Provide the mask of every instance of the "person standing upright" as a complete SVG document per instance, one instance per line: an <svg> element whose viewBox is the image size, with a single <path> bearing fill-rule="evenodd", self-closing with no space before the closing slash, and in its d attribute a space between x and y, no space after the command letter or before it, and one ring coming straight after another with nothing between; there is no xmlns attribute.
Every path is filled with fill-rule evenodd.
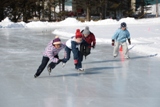
<svg viewBox="0 0 160 107"><path fill-rule="evenodd" d="M131 44L131 40L129 31L127 29L127 25L124 21L123 23L122 21L121 26L115 33L112 37L112 46L114 46L113 55L115 57L117 57L119 52L119 48L121 45L123 50L124 56L127 60L129 57L128 46L126 40L128 40L130 46Z"/></svg>

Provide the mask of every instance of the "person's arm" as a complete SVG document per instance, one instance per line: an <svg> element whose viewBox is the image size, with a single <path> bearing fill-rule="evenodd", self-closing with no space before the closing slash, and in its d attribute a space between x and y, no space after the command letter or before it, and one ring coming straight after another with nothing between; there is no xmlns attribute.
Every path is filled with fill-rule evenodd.
<svg viewBox="0 0 160 107"><path fill-rule="evenodd" d="M57 63L58 62L58 58L55 58L54 55L53 50L54 52L54 48L49 47L47 50L46 54L52 62Z"/></svg>
<svg viewBox="0 0 160 107"><path fill-rule="evenodd" d="M118 37L119 33L119 30L117 30L112 37L112 44L111 42L112 46L114 46L115 41Z"/></svg>
<svg viewBox="0 0 160 107"><path fill-rule="evenodd" d="M95 48L96 43L96 39L94 34L92 34L92 47Z"/></svg>
<svg viewBox="0 0 160 107"><path fill-rule="evenodd" d="M131 45L131 40L129 31L127 29L127 37L129 45Z"/></svg>
<svg viewBox="0 0 160 107"><path fill-rule="evenodd" d="M73 54L74 60L78 60L78 48L76 47L77 45L78 44L74 41L72 41L71 44L71 46Z"/></svg>

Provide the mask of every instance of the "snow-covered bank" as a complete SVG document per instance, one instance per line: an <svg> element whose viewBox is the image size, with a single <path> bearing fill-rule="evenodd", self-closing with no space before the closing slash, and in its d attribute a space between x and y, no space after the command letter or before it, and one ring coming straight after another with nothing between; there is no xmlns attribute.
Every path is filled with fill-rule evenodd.
<svg viewBox="0 0 160 107"><path fill-rule="evenodd" d="M106 43L107 44L111 44L111 38L114 33L119 27L121 22L126 22L128 26L128 30L129 30L131 35L132 45L128 47L132 48L130 51L140 52L139 53L150 55L157 54L159 55L156 55L160 57L160 49L159 51L160 45L160 18L142 19L137 20L133 18L131 18L127 17L129 18L124 18L118 21L112 19L108 19L102 20L96 22L92 21L88 22L83 22L78 21L74 18L68 18L65 20L58 22L41 22L41 21L26 23L23 22L15 23L12 22L7 18L0 22L0 28L4 29L5 28L32 28L30 29L37 28L57 28L52 33L60 36L64 38L69 38L72 36L74 36L74 34L77 28L81 29L82 30L85 26L89 26L91 31L95 34L96 38L98 44Z"/></svg>

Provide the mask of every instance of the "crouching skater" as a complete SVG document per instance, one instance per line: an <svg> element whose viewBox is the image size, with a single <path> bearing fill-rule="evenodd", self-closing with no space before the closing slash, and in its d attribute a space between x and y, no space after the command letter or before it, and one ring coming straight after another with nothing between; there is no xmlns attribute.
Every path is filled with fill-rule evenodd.
<svg viewBox="0 0 160 107"><path fill-rule="evenodd" d="M84 71L83 67L82 69L82 65L81 61L82 61L80 52L79 47L82 41L82 35L79 28L78 30L77 28L76 32L75 36L74 36L66 42L65 52L65 56L62 62L63 62L64 66L65 64L70 58L71 51L72 51L74 60L75 68L76 69L79 71Z"/></svg>
<svg viewBox="0 0 160 107"><path fill-rule="evenodd" d="M42 61L38 69L37 70L37 71L34 76L36 79L41 74L49 61L50 59L51 63L47 66L49 67L47 67L49 74L50 75L52 69L56 67L55 66L61 62L63 60L59 59L58 53L64 48L65 48L65 45L63 44L58 36L56 36L54 40L50 41L45 49L44 53L43 54Z"/></svg>

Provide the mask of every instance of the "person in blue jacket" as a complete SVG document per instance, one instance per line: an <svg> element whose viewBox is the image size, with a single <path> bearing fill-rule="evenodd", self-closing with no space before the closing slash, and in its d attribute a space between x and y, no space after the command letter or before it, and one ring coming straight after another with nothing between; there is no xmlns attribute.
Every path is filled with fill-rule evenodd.
<svg viewBox="0 0 160 107"><path fill-rule="evenodd" d="M119 52L119 48L121 45L123 50L124 56L127 60L129 58L128 47L126 40L128 40L130 46L131 44L131 40L129 31L127 29L127 25L124 21L123 23L122 21L121 26L115 33L112 37L112 46L114 46L113 55L115 57L117 57Z"/></svg>
<svg viewBox="0 0 160 107"><path fill-rule="evenodd" d="M65 51L64 59L62 59L63 65L64 67L65 63L70 59L71 50L72 51L74 60L75 69L77 69L79 71L84 71L84 69L82 67L82 61L81 57L82 59L79 48L82 41L82 35L79 28L78 30L77 28L75 36L74 35L71 39L67 40L66 44Z"/></svg>

